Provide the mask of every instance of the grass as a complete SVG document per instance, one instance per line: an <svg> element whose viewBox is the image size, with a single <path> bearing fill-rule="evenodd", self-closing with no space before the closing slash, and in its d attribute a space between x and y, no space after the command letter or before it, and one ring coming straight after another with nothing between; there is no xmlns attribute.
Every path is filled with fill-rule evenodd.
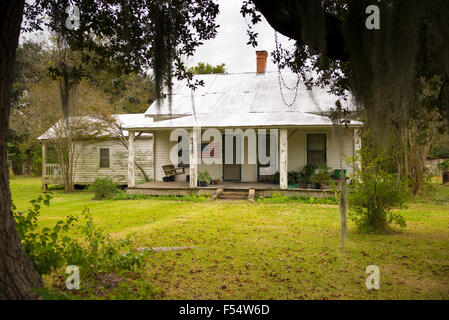
<svg viewBox="0 0 449 320"><path fill-rule="evenodd" d="M83 191L67 194L60 190L52 190L54 198L50 207L42 209L41 226L48 226L70 214L80 213L86 205L98 224L105 228L115 238L124 238L130 234L135 234L136 245L142 247L169 247L190 246L189 250L152 253L141 277L160 290L156 298L163 299L449 299L449 200L449 186L442 186L436 183L434 192L438 200L422 198L409 204L408 209L400 210L408 225L402 232L386 235L365 235L354 232L354 225L350 222L346 245L345 264L342 264L340 249L340 224L338 206L334 204L313 204L288 201L284 203L258 201L254 204L236 201L188 201L151 199L93 201L90 193ZM19 210L27 209L29 200L40 193L40 180L33 178L16 178L11 179L12 198ZM380 270L380 290L367 290L365 286L365 270L368 265L377 265Z"/></svg>

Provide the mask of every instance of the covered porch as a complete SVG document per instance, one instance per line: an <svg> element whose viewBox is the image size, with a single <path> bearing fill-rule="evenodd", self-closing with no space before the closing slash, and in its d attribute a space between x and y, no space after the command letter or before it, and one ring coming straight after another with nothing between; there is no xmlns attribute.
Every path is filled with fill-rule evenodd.
<svg viewBox="0 0 449 320"><path fill-rule="evenodd" d="M281 189L279 185L257 182L232 182L224 181L204 187L197 187L193 188L190 186L190 182L182 181L165 182L155 181L137 185L133 187L128 187L127 193L132 194L155 195L153 196L168 195L172 195L181 196L193 194L202 195L212 195L219 189L231 191L248 191L252 189L254 190L256 196L270 197L275 193L279 193L285 196L291 196L298 195L319 198L329 197L333 193L328 189L318 189L296 188L289 187L285 189Z"/></svg>
<svg viewBox="0 0 449 320"><path fill-rule="evenodd" d="M257 130L261 127L243 128L242 147L245 151L244 162L236 168L238 179L227 179L229 172L224 160L225 156L225 140L223 134L226 128L219 128L221 136L217 139L206 134L207 127L183 127L188 145L187 152L187 162L183 162L179 159L170 160L170 155L179 141L171 136L172 131L178 128L164 126L162 121L151 129L141 128L129 129L128 186L127 192L131 194L162 195L213 194L217 189L234 190L253 190L257 196L270 196L277 192L286 195L301 195L313 197L327 197L331 194L331 190L315 189L304 186L293 185L288 181L289 171L301 171L317 154L332 170L339 169L339 156L336 140L332 132L332 128L329 124L318 126L290 126L280 127L266 126L261 128L268 130L274 129L278 132L274 149L276 154L275 158L278 181L274 183L263 180L260 175L262 167L259 163L259 153L256 149L257 161L253 164L248 164L248 145L251 139L246 135L246 129L253 129ZM135 180L134 145L134 139L141 131L153 133L154 181L136 185ZM210 164L201 163L203 144L219 141L224 141L218 148L223 162ZM345 134L343 144L345 156L352 156L360 147L358 127L350 127ZM180 169L183 163L188 165L182 166L182 173L174 177L176 181L168 182L161 181L165 174L163 167L169 165ZM209 184L204 187L198 187L198 179L201 171L208 171L212 179L216 184ZM309 137L321 137L323 148L318 155L316 147L312 148L312 142L317 142ZM352 165L346 164L344 168L348 173L352 172ZM260 136L256 134L255 144L259 145Z"/></svg>

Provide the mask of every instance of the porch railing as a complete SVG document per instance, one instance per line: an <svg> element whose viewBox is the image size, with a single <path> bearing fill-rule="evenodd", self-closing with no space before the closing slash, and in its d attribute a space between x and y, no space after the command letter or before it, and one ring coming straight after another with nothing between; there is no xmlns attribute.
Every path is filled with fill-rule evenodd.
<svg viewBox="0 0 449 320"><path fill-rule="evenodd" d="M45 167L45 177L60 177L62 176L60 166L59 164L46 164Z"/></svg>

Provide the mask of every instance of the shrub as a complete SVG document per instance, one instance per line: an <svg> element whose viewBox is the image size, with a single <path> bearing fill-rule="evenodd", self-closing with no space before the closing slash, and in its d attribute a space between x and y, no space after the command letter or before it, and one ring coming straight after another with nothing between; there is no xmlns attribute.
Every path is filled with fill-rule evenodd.
<svg viewBox="0 0 449 320"><path fill-rule="evenodd" d="M381 232L387 230L390 223L396 223L402 228L406 226L405 219L400 215L391 211L395 208L404 208L409 195L405 187L406 182L402 181L398 184L396 179L396 175L389 173L381 167L382 159L382 155L380 155L364 165L363 170L356 167L352 184L352 189L348 197L349 202L350 216L361 232Z"/></svg>
<svg viewBox="0 0 449 320"><path fill-rule="evenodd" d="M448 159L443 162L439 163L437 166L439 170L443 172L448 171L449 171L449 159Z"/></svg>
<svg viewBox="0 0 449 320"><path fill-rule="evenodd" d="M51 197L50 193L45 193L37 198L30 201L33 206L25 212L18 212L13 204L12 209L16 224L16 229L21 240L25 253L30 259L35 270L41 274L49 274L52 270L60 267L65 264L64 254L67 247L72 245L73 239L65 235L78 219L72 216L67 217L65 221L58 221L52 229L46 228L39 230L37 221L42 204L49 206Z"/></svg>
<svg viewBox="0 0 449 320"><path fill-rule="evenodd" d="M298 171L289 171L288 174L288 184L291 185L297 184L299 182L300 174Z"/></svg>
<svg viewBox="0 0 449 320"><path fill-rule="evenodd" d="M143 265L146 253L140 253L129 251L130 239L122 240L113 240L100 228L96 226L87 207L83 211L81 217L70 216L63 220L57 222L53 228L45 228L39 230L37 221L40 214L41 204L49 205L51 197L47 192L31 201L32 207L25 212L19 213L13 205L13 212L16 223L16 228L26 254L30 259L35 269L41 274L49 274L53 271L65 265L76 265L82 269L84 275L94 274L100 272L129 271L136 267L139 268ZM71 237L71 231L75 231L82 237L78 240Z"/></svg>
<svg viewBox="0 0 449 320"><path fill-rule="evenodd" d="M328 184L331 182L331 175L329 172L330 168L324 163L323 162L318 168L312 175L310 178L312 182L323 184L323 185Z"/></svg>
<svg viewBox="0 0 449 320"><path fill-rule="evenodd" d="M311 182L311 177L313 174L315 170L315 167L311 165L306 165L299 174L299 179L298 181L303 183L310 184Z"/></svg>
<svg viewBox="0 0 449 320"><path fill-rule="evenodd" d="M110 177L107 177L103 178L96 178L92 184L88 187L88 191L93 192L94 194L94 200L109 199L113 198L119 191L118 186L114 183Z"/></svg>

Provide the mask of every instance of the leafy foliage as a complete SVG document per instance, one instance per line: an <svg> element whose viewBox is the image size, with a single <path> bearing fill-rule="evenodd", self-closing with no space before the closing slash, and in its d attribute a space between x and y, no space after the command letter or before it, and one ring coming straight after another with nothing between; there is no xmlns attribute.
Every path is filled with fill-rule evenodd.
<svg viewBox="0 0 449 320"><path fill-rule="evenodd" d="M197 65L189 69L188 71L194 74L219 74L226 73L226 68L224 63L214 66L208 63L199 62Z"/></svg>
<svg viewBox="0 0 449 320"><path fill-rule="evenodd" d="M314 182L322 184L329 184L331 181L331 175L329 171L331 169L324 163L320 165L312 175L310 178L312 182Z"/></svg>
<svg viewBox="0 0 449 320"><path fill-rule="evenodd" d="M445 160L445 161L438 164L438 169L441 171L449 171L449 159Z"/></svg>
<svg viewBox="0 0 449 320"><path fill-rule="evenodd" d="M211 181L211 178L207 171L201 171L203 172L199 172L198 176L198 180L203 182L207 182L208 185Z"/></svg>
<svg viewBox="0 0 449 320"><path fill-rule="evenodd" d="M445 140L447 141L437 141L432 148L430 152L430 157L435 158L449 158L449 141Z"/></svg>
<svg viewBox="0 0 449 320"><path fill-rule="evenodd" d="M311 182L311 177L313 174L315 170L315 167L310 165L306 165L301 171L299 175L299 182L310 184Z"/></svg>
<svg viewBox="0 0 449 320"><path fill-rule="evenodd" d="M69 1L58 1L42 0L35 7L27 6L26 12L28 27L41 28L44 23L51 30L62 35L72 49L83 51L88 48L90 53L85 55L85 59L90 60L103 67L109 67L127 73L134 71L138 73L143 71L149 67L153 69L156 97L158 101L163 97L162 88L166 85L170 95L172 86L172 77L187 78L189 83L194 86L200 83L192 83L192 74L187 71L182 60L193 55L197 47L205 41L214 37L218 31L215 19L219 12L218 5L212 0L168 0L154 1L150 0L136 1L85 1L75 3L79 8L82 19L79 28L75 30L68 30L65 25L67 17L65 10ZM49 17L44 21L43 16Z"/></svg>
<svg viewBox="0 0 449 320"><path fill-rule="evenodd" d="M16 229L21 240L25 252L30 259L35 269L41 274L49 274L52 270L63 266L65 262L64 256L67 247L73 240L67 236L63 236L62 233L67 233L70 227L72 227L78 219L70 215L65 221L58 221L52 229L46 228L39 230L37 223L40 209L44 205L49 206L51 197L49 193L45 193L37 198L30 201L32 207L25 212L17 212L15 206L12 207L14 216L16 223Z"/></svg>
<svg viewBox="0 0 449 320"><path fill-rule="evenodd" d="M94 193L94 197L93 199L97 200L106 199L110 199L114 197L119 191L118 186L113 181L110 177L106 177L102 178L96 178L92 184L88 187L88 191Z"/></svg>
<svg viewBox="0 0 449 320"><path fill-rule="evenodd" d="M376 158L367 163L365 161L363 169L355 167L352 184L352 189L348 197L349 202L350 216L361 232L382 232L387 230L390 223L395 223L402 228L406 226L405 219L399 214L391 211L395 208L404 208L409 195L405 186L407 181L398 181L395 175L388 172L382 165L384 156L380 153Z"/></svg>
<svg viewBox="0 0 449 320"><path fill-rule="evenodd" d="M69 216L64 220L58 221L53 228L44 228L40 230L38 226L38 219L42 205L49 206L51 197L50 193L45 193L36 199L31 200L32 207L25 212L18 212L14 206L13 211L17 230L26 254L30 259L35 269L41 274L49 274L53 271L65 265L77 265L86 276L100 272L126 271L142 267L145 260L145 253L137 253L129 250L131 239L114 241L102 229L95 225L93 218L88 209L84 209L80 217ZM72 236L73 232L79 232L81 239L77 239Z"/></svg>

